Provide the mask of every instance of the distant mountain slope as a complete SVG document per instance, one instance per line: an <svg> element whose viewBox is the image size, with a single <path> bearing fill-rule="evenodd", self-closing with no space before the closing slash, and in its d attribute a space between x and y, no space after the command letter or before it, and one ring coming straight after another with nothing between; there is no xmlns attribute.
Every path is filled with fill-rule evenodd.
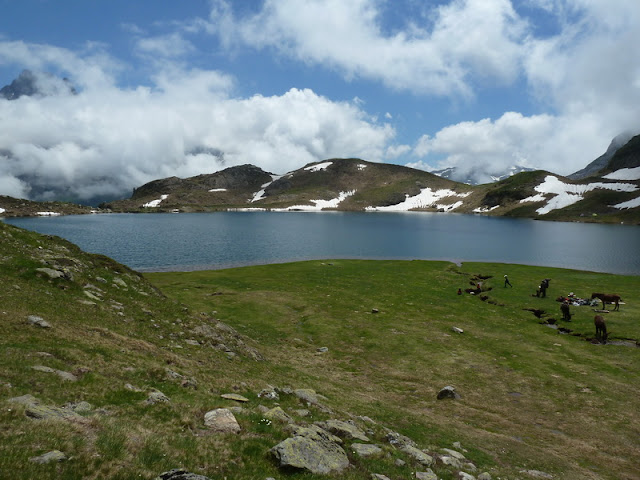
<svg viewBox="0 0 640 480"><path fill-rule="evenodd" d="M229 168L217 173L182 179L172 177L151 182L136 189L131 198L101 205L116 211L139 212L182 212L251 209L278 211L312 211L329 210L352 211L414 211L449 212L557 220L640 223L640 174L626 166L616 170L617 175L590 177L589 181L578 182L544 171L522 172L494 183L472 186L448 180L424 171L397 165L375 163L357 159L330 159L325 161L312 163L281 176L270 174L250 165ZM613 166L633 165L638 155L633 143L610 161Z"/></svg>
<svg viewBox="0 0 640 480"><path fill-rule="evenodd" d="M0 217L46 216L52 216L76 214L88 214L97 210L90 207L78 205L67 202L37 202L0 195Z"/></svg>
<svg viewBox="0 0 640 480"><path fill-rule="evenodd" d="M610 161L618 150L626 144L633 136L631 132L626 132L615 137L611 142L605 153L590 163L584 168L567 176L570 180L581 180L597 173L607 167Z"/></svg>
<svg viewBox="0 0 640 480"><path fill-rule="evenodd" d="M473 167L470 169L462 169L458 167L450 167L443 169L431 171L433 174L455 181L471 185L477 185L487 183L491 183L508 178L521 172L534 171L535 169L518 165L514 165L505 169L487 171L483 169Z"/></svg>
<svg viewBox="0 0 640 480"><path fill-rule="evenodd" d="M50 74L46 73L35 73L29 70L23 70L18 77L11 82L11 84L3 86L0 90L0 98L4 98L8 100L16 100L22 96L33 96L40 95L44 96L62 94L75 94L76 90L67 78L61 79Z"/></svg>

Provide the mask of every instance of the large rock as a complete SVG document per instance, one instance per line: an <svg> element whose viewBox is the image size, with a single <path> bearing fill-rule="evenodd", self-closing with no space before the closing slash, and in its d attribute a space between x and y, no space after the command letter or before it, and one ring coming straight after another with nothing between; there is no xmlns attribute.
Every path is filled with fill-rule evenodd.
<svg viewBox="0 0 640 480"><path fill-rule="evenodd" d="M42 455L34 457L29 458L30 462L41 464L45 464L53 462L59 462L67 460L67 456L59 450L53 450Z"/></svg>
<svg viewBox="0 0 640 480"><path fill-rule="evenodd" d="M377 445L367 444L355 443L351 445L352 450L358 455L362 457L368 457L380 455L382 453L382 449Z"/></svg>
<svg viewBox="0 0 640 480"><path fill-rule="evenodd" d="M271 449L271 452L278 461L281 467L290 467L308 471L315 474L325 474L341 472L349 466L349 461L345 451L340 445L341 439L316 426L306 428L301 427L295 430L294 436L285 440Z"/></svg>
<svg viewBox="0 0 640 480"><path fill-rule="evenodd" d="M50 419L57 420L76 421L81 422L85 419L82 416L70 409L56 407L32 403L27 405L24 413L29 417L36 420L48 420Z"/></svg>
<svg viewBox="0 0 640 480"><path fill-rule="evenodd" d="M316 422L316 425L323 429L332 433L342 438L352 440L360 440L366 442L370 441L366 434L355 425L352 423L332 419L322 422Z"/></svg>
<svg viewBox="0 0 640 480"><path fill-rule="evenodd" d="M433 457L432 457L421 450L413 446L409 445L406 445L401 448L401 450L413 458L421 464L428 467L432 466L434 462Z"/></svg>
<svg viewBox="0 0 640 480"><path fill-rule="evenodd" d="M204 418L204 424L210 429L216 432L223 433L240 433L241 428L232 412L228 409L224 408L220 408L207 412Z"/></svg>
<svg viewBox="0 0 640 480"><path fill-rule="evenodd" d="M441 389L437 396L438 401L439 400L444 399L459 399L460 395L456 392L454 387L452 386L445 386L445 387Z"/></svg>

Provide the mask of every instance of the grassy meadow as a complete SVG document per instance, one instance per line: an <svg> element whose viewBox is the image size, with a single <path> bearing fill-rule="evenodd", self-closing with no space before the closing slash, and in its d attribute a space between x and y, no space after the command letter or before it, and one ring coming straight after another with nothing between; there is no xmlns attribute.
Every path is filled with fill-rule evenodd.
<svg viewBox="0 0 640 480"><path fill-rule="evenodd" d="M480 472L489 472L493 478L531 478L521 470L538 470L563 479L640 479L640 351L635 342L640 339L640 278L518 265L408 261L326 260L210 271L139 274L105 257L87 254L64 240L0 224L0 479L153 479L161 473L177 467L215 479L309 479L321 476L278 469L268 450L289 435L284 425L266 420L259 407L280 405L300 425L330 418L346 420L368 415L376 424L366 424L373 443L383 446L384 456L364 459L348 452L352 467L332 479L371 479L371 473L385 474L393 480L415 478L415 471L425 470L385 441L386 428L408 436L431 453L459 442ZM592 307L572 307L573 321L563 323L556 297L571 292L584 298L594 291L617 292L626 304L606 315L610 344L595 345ZM59 407L84 401L92 406L72 421L30 419L25 405L8 400L30 394L42 404ZM203 425L204 412L221 407L240 407L235 414L242 430L240 434L212 435ZM257 397L266 386L315 389L332 413L306 406L284 390L277 401ZM67 455L66 461L40 465L29 460L57 448ZM462 397L457 400L436 400L437 391L450 384ZM545 299L531 296L542 278L552 279ZM70 273L66 278L49 278L36 270L45 266ZM434 469L442 480L457 478L455 469L438 465ZM33 367L43 366L77 375L75 382ZM157 389L171 401L149 405L146 398ZM30 315L40 316L52 326L45 329L27 323ZM482 295L459 294L481 278ZM572 332L565 333L540 323L551 318ZM220 395L236 392L249 400L241 405ZM508 273L514 288L503 287L503 274ZM539 319L530 310L544 310Z"/></svg>

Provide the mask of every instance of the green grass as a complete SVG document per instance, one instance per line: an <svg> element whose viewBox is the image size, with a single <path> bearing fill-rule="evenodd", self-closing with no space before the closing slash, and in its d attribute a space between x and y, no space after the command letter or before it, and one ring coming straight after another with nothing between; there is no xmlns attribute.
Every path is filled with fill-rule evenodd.
<svg viewBox="0 0 640 480"><path fill-rule="evenodd" d="M381 444L386 454L374 459L358 459L346 445L353 468L335 477L346 480L369 479L371 473L383 473L392 478L411 478L417 466L384 440L387 428L407 435L431 453L460 441L469 459L496 478L518 478L520 469L539 469L560 478L637 478L640 395L640 349L634 346L594 345L587 340L595 334L591 307L572 307L573 322L563 323L556 297L571 292L584 297L596 290L619 293L625 301L619 312L605 314L612 343L640 339L639 309L635 295L640 289L640 278L558 269L486 263L451 264L447 262L326 260L203 272L136 274L104 257L88 255L60 239L44 237L0 224L0 320L3 326L0 373L0 478L45 479L154 478L163 471L179 467L213 478L318 478L310 474L280 472L268 450L289 435L283 424L266 422L258 406L280 406L300 425L335 417L344 420L366 415L377 423L365 425L374 443ZM22 405L6 403L6 399L30 393L45 404L58 406L83 400L94 405L80 423L29 420ZM212 408L242 406L236 415L242 431L239 435L214 435L204 429L203 415ZM277 402L257 397L264 387L312 388L325 397L332 414L301 404L295 396L283 392ZM51 281L36 275L34 269L53 258L75 258L74 281ZM73 459L54 465L35 465L28 459L54 449L63 451ZM573 332L563 336L525 309L541 309ZM38 364L79 374L78 382L64 382L56 375L31 369ZM492 277L483 281L486 299L455 292L469 287L478 275ZM104 290L102 300L87 305L82 287L89 282ZM445 385L454 385L462 399L438 402L435 395ZM54 326L46 331L26 324L27 315L40 315ZM167 404L149 405L144 401L154 388L171 398ZM552 278L547 298L531 297L541 278ZM233 391L250 399L243 406L219 396ZM456 478L454 469L435 467L440 478ZM198 383L190 384L168 375L168 369ZM501 280L507 272L514 287L505 289ZM124 278L128 288L114 287L114 278ZM251 349L256 349L265 360L255 361ZM408 463L404 467L393 464L398 457ZM215 327L221 321L235 330Z"/></svg>

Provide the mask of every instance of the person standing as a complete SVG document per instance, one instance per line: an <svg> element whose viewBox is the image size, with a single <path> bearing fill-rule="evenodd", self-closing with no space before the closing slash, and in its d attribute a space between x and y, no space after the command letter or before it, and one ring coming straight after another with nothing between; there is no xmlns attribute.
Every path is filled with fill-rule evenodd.
<svg viewBox="0 0 640 480"><path fill-rule="evenodd" d="M507 286L512 287L512 286L509 280L508 275L505 274L504 277L504 287L506 288Z"/></svg>

